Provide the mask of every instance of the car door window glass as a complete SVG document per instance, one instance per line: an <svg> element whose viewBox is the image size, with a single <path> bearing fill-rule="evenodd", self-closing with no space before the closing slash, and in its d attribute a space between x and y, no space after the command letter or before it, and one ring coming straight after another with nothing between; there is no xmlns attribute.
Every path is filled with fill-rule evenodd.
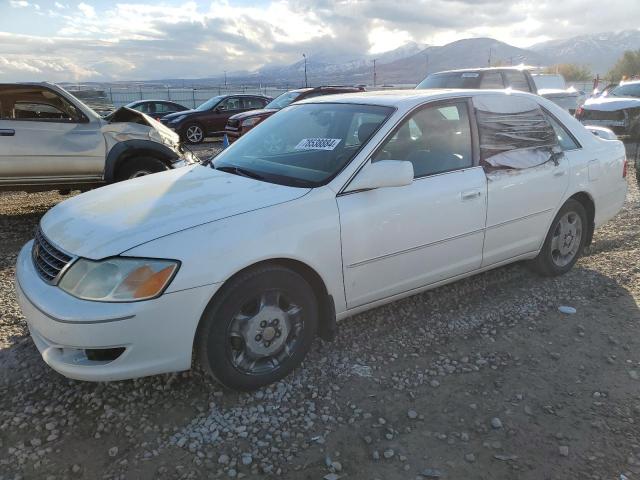
<svg viewBox="0 0 640 480"><path fill-rule="evenodd" d="M470 125L467 104L461 102L451 104L426 107L416 112L403 122L392 136L381 146L372 159L373 162L387 159L411 161L414 168L414 177L418 178L454 170L471 167L473 163Z"/></svg>
<svg viewBox="0 0 640 480"><path fill-rule="evenodd" d="M221 104L217 107L221 110L225 111L240 110L242 107L241 99L232 97L227 99L220 103Z"/></svg>
<svg viewBox="0 0 640 480"><path fill-rule="evenodd" d="M502 77L499 72L487 72L483 74L480 86L481 89L503 89L504 85Z"/></svg>
<svg viewBox="0 0 640 480"><path fill-rule="evenodd" d="M525 76L524 72L518 71L505 71L504 74L507 86L515 90L530 92L530 87L528 82Z"/></svg>
<svg viewBox="0 0 640 480"><path fill-rule="evenodd" d="M263 99L255 98L245 98L243 102L244 104L244 108L247 109L258 109L263 108L265 104Z"/></svg>
<svg viewBox="0 0 640 480"><path fill-rule="evenodd" d="M547 119L553 128L558 140L558 144L562 149L564 151L579 149L580 145L576 142L563 125L560 124L555 118L548 114L546 114Z"/></svg>
<svg viewBox="0 0 640 480"><path fill-rule="evenodd" d="M0 93L0 118L7 120L34 121L65 122L70 122L81 121L82 115L75 106L57 94L49 90L36 87L18 87L16 88L4 89Z"/></svg>
<svg viewBox="0 0 640 480"><path fill-rule="evenodd" d="M175 110L170 105L163 103L156 103L155 106L155 113L162 114L172 112Z"/></svg>

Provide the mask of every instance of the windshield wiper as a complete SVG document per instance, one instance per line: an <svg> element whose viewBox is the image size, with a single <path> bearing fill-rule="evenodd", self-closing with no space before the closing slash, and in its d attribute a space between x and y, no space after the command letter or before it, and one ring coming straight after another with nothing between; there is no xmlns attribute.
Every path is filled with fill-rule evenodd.
<svg viewBox="0 0 640 480"><path fill-rule="evenodd" d="M264 180L263 176L252 171L241 167L233 166L224 166L216 167L212 164L213 167L218 170L250 178L260 180Z"/></svg>

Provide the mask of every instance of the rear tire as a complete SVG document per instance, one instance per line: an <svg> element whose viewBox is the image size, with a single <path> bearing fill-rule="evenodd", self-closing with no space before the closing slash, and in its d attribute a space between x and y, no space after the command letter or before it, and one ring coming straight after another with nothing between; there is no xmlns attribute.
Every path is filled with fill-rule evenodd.
<svg viewBox="0 0 640 480"><path fill-rule="evenodd" d="M531 267L538 273L544 276L557 276L566 273L573 267L585 246L588 233L588 221L586 211L581 203L570 198L562 207L554 219L541 250L536 258L531 261Z"/></svg>
<svg viewBox="0 0 640 480"><path fill-rule="evenodd" d="M242 273L232 280L206 309L201 320L196 339L196 357L205 371L223 385L234 390L251 391L282 379L301 363L310 348L318 328L318 302L313 290L306 280L296 272L281 266L273 265L258 268Z"/></svg>
<svg viewBox="0 0 640 480"><path fill-rule="evenodd" d="M129 159L122 165L118 169L115 177L117 181L122 181L168 170L168 167L165 163L158 159L153 157L134 157Z"/></svg>

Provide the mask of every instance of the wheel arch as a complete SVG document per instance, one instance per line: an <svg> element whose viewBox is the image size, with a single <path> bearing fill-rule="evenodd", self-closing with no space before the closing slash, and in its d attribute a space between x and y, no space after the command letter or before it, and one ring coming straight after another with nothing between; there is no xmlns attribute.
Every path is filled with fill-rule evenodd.
<svg viewBox="0 0 640 480"><path fill-rule="evenodd" d="M226 279L207 304L205 311L208 310L211 305L215 303L225 290L225 286L229 284L235 278L249 271L267 266L279 266L288 268L302 276L309 284L315 293L319 306L319 319L318 336L326 341L332 341L335 337L337 328L335 306L333 298L329 293L324 281L318 272L310 266L302 261L284 257L282 258L275 258L259 261L245 267L237 271ZM199 321L194 338L194 347L198 338L204 312L203 316Z"/></svg>
<svg viewBox="0 0 640 480"><path fill-rule="evenodd" d="M150 140L135 139L117 143L108 153L105 164L104 178L105 182L110 183L115 180L117 169L134 156L147 156L156 158L170 167L172 162L178 158L178 154L167 146Z"/></svg>
<svg viewBox="0 0 640 480"><path fill-rule="evenodd" d="M586 241L586 246L591 245L595 227L595 203L593 199L589 193L582 191L574 194L567 199L572 199L577 201L582 204L587 214L588 226L587 236Z"/></svg>

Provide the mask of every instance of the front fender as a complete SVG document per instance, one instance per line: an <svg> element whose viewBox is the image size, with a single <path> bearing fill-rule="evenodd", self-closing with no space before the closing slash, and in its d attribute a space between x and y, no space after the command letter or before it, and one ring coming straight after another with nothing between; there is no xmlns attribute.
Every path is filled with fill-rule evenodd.
<svg viewBox="0 0 640 480"><path fill-rule="evenodd" d="M139 139L120 141L113 146L107 155L104 173L104 180L108 183L114 182L115 177L115 173L120 163L133 154L152 156L156 157L168 163L172 163L179 158L179 154L168 146L151 140Z"/></svg>

